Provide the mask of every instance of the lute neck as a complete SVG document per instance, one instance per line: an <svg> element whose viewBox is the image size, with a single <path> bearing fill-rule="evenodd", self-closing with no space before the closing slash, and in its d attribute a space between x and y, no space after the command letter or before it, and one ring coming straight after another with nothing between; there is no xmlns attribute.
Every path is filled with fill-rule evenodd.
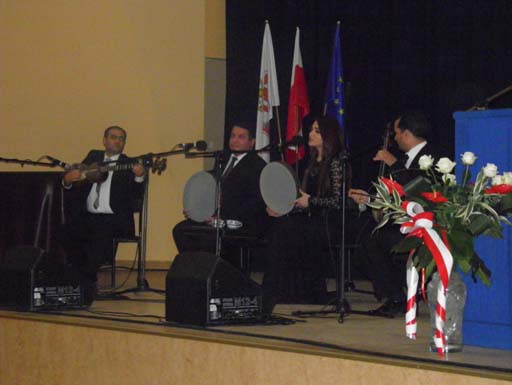
<svg viewBox="0 0 512 385"><path fill-rule="evenodd" d="M119 164L111 163L99 166L98 169L101 172L117 171L128 170L132 169L137 163L138 165L138 161L131 161L133 162Z"/></svg>

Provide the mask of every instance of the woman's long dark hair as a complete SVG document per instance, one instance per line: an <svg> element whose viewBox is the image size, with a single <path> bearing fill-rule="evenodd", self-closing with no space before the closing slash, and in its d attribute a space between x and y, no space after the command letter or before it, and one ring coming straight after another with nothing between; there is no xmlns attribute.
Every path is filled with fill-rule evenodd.
<svg viewBox="0 0 512 385"><path fill-rule="evenodd" d="M318 184L316 192L308 192L320 197L328 195L331 193L330 188L330 166L333 159L337 157L345 150L344 143L344 136L340 124L335 118L320 116L312 120L310 129L313 130L312 126L315 121L317 122L323 142L322 151L322 159L319 176ZM309 163L304 175L302 186L303 190L307 187L308 179L309 175L315 164L318 153L317 149L314 147L310 147L310 158Z"/></svg>

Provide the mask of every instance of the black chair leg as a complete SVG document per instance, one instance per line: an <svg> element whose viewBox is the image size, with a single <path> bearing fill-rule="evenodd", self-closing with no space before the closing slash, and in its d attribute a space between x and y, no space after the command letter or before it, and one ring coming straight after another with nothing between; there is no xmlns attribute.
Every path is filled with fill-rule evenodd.
<svg viewBox="0 0 512 385"><path fill-rule="evenodd" d="M114 239L113 242L113 252L111 266L111 288L113 291L116 287L116 256L118 247L118 243L116 239Z"/></svg>

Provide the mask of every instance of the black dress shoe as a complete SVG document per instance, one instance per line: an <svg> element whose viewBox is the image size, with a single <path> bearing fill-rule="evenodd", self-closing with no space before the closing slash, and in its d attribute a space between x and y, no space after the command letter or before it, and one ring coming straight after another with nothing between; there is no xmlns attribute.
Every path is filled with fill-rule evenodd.
<svg viewBox="0 0 512 385"><path fill-rule="evenodd" d="M98 287L97 282L84 282L82 283L83 297L83 304L85 307L89 307L93 302L96 299L98 291Z"/></svg>
<svg viewBox="0 0 512 385"><path fill-rule="evenodd" d="M392 318L399 314L405 314L406 310L406 306L405 302L389 299L382 305L376 309L368 311L370 315L384 317L388 318Z"/></svg>
<svg viewBox="0 0 512 385"><path fill-rule="evenodd" d="M263 315L268 315L269 317L272 313L275 306L277 302L277 298L276 298L272 296L268 297L263 297L262 310Z"/></svg>

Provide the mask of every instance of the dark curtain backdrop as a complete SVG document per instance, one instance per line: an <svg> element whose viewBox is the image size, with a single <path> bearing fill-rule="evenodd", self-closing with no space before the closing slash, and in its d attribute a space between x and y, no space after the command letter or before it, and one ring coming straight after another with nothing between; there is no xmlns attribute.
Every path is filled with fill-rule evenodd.
<svg viewBox="0 0 512 385"><path fill-rule="evenodd" d="M227 82L226 131L234 119L242 115L255 120L258 94L258 81L263 33L265 20L269 20L274 46L281 101L280 112L282 127L286 127L286 117L295 31L297 25L301 30L301 48L311 106L314 113L321 112L334 32L337 20L341 20L341 35L346 97L346 127L350 136L354 185L365 188L375 176L377 167L370 160L376 148L370 148L381 142L386 123L398 113L407 109L422 109L430 116L434 131L434 141L452 155L454 139L452 112L467 109L477 102L512 84L512 4L510 0L460 1L348 0L344 1L324 0L256 0L250 1L226 0L227 44ZM512 95L508 94L493 103L490 108L512 107Z"/></svg>

